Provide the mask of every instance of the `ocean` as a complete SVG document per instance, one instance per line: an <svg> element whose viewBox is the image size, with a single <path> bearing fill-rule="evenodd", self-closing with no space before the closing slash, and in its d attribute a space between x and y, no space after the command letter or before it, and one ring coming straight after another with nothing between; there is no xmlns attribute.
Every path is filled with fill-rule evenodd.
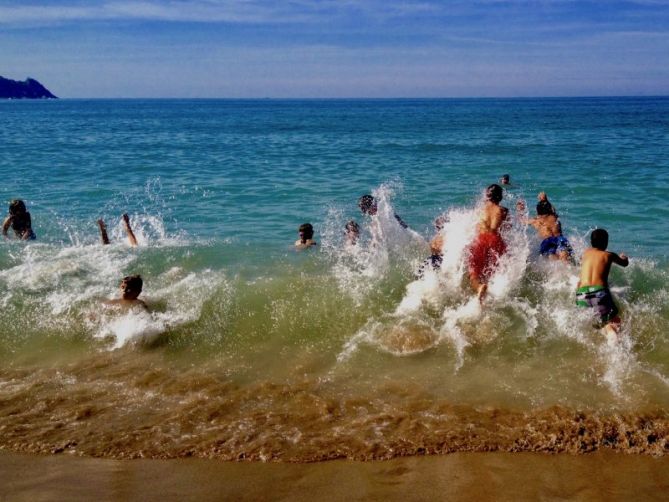
<svg viewBox="0 0 669 502"><path fill-rule="evenodd" d="M335 100L69 100L0 102L0 164L2 201L23 198L31 214L36 241L4 240L0 252L0 449L124 458L210 457L219 459L306 462L336 458L373 459L463 451L538 451L579 453L603 449L655 455L669 452L669 210L665 201L669 178L669 98ZM546 191L579 260L594 227L609 230L610 250L630 256L630 266L612 268L609 282L623 319L619 341L608 340L594 325L590 313L573 304L579 267L538 257L539 237L522 219L533 214L538 192ZM507 173L512 179L501 204L510 208L512 225L505 235L508 248L490 282L488 299L480 306L467 282L467 255L484 189ZM108 308L102 300L117 297L121 277L141 273L148 310ZM442 269L418 277L438 215L446 215ZM312 222L318 247L303 251L293 249L299 224ZM374 218L360 213L356 201L366 192L375 195L380 209ZM343 227L352 218L361 226L360 241L347 246ZM120 219L127 212L140 246L128 246ZM96 219L107 221L111 245L101 245ZM409 225L405 230L396 223L395 212ZM514 208L525 199L529 213Z"/></svg>

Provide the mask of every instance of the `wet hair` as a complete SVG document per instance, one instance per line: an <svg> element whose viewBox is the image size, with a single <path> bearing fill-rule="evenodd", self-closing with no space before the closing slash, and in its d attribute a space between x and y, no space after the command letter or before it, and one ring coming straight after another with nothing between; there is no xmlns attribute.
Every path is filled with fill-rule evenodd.
<svg viewBox="0 0 669 502"><path fill-rule="evenodd" d="M510 180L510 178L509 174L504 174L500 179L501 182L505 184L508 184Z"/></svg>
<svg viewBox="0 0 669 502"><path fill-rule="evenodd" d="M445 225L448 220L448 217L444 215L439 215L434 221L434 227L439 231L443 229Z"/></svg>
<svg viewBox="0 0 669 502"><path fill-rule="evenodd" d="M498 203L502 200L503 196L503 190L498 184L492 184L487 187L486 192L486 199L494 203Z"/></svg>
<svg viewBox="0 0 669 502"><path fill-rule="evenodd" d="M591 232L590 238L592 247L593 247L602 251L606 250L608 243L609 236L607 231L605 229L597 228Z"/></svg>
<svg viewBox="0 0 669 502"><path fill-rule="evenodd" d="M347 233L359 233L359 226L357 222L353 220L351 220L346 223L345 228Z"/></svg>
<svg viewBox="0 0 669 502"><path fill-rule="evenodd" d="M538 215L551 215L555 214L555 211L551 203L546 200L544 200L537 203L536 207L536 211Z"/></svg>
<svg viewBox="0 0 669 502"><path fill-rule="evenodd" d="M121 283L125 282L129 289L133 291L136 291L141 293L143 285L143 281L140 275L136 273L136 275L125 276L122 280Z"/></svg>
<svg viewBox="0 0 669 502"><path fill-rule="evenodd" d="M363 213L369 213L372 209L376 207L376 202L373 196L369 194L364 194L366 195L361 196L358 202L358 206Z"/></svg>
<svg viewBox="0 0 669 502"><path fill-rule="evenodd" d="M17 199L10 201L9 207L9 211L10 215L15 215L19 214L24 213L26 212L26 208L25 203L21 200Z"/></svg>
<svg viewBox="0 0 669 502"><path fill-rule="evenodd" d="M307 240L312 238L314 233L313 226L309 223L305 223L299 226L298 232L303 233L303 240Z"/></svg>

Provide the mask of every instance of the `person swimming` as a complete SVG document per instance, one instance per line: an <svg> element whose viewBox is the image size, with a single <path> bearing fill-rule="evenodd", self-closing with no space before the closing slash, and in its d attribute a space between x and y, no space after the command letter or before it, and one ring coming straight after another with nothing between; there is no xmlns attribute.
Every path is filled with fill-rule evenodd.
<svg viewBox="0 0 669 502"><path fill-rule="evenodd" d="M370 194L365 194L360 197L358 202L358 206L363 214L368 214L366 215L372 216L376 215L378 210L378 206L375 198ZM398 214L394 213L394 218L402 228L407 229L408 226L402 219Z"/></svg>
<svg viewBox="0 0 669 502"><path fill-rule="evenodd" d="M583 254L580 274L576 294L576 306L590 308L597 314L600 325L606 330L607 335L617 337L621 322L618 311L609 289L608 278L611 266L614 263L623 267L627 267L629 263L628 257L623 253L618 254L607 251L609 235L605 229L594 229L591 234L591 247L585 250Z"/></svg>
<svg viewBox="0 0 669 502"><path fill-rule="evenodd" d="M27 210L25 204L22 200L16 199L10 202L9 207L9 213L3 223L2 231L3 237L8 237L8 231L10 227L13 230L16 237L21 240L33 240L37 237L32 229L31 222L31 218L30 214Z"/></svg>
<svg viewBox="0 0 669 502"><path fill-rule="evenodd" d="M117 305L123 307L130 307L139 306L148 311L148 307L144 301L138 298L142 291L143 281L140 275L131 275L123 278L120 283L119 288L121 293L121 297L117 299L105 300L104 304L111 305Z"/></svg>
<svg viewBox="0 0 669 502"><path fill-rule="evenodd" d="M554 259L558 259L562 261L568 261L572 260L573 254L573 250L568 240L563 236L561 225L554 207L548 200L545 193L541 192L539 195L539 201L536 206L537 217L527 220L526 223L533 226L537 231L542 240L539 251L541 255Z"/></svg>
<svg viewBox="0 0 669 502"><path fill-rule="evenodd" d="M360 229L358 224L355 220L351 220L346 223L345 227L346 245L351 246L356 245L358 240L360 236Z"/></svg>
<svg viewBox="0 0 669 502"><path fill-rule="evenodd" d="M318 244L313 239L314 231L313 226L309 223L303 223L298 229L299 239L295 243L296 249L300 250L309 248Z"/></svg>
<svg viewBox="0 0 669 502"><path fill-rule="evenodd" d="M503 190L498 184L492 184L486 188L484 206L477 227L477 234L469 249L469 258L468 265L470 282L480 301L482 302L487 292L487 284L496 267L500 257L506 252L507 247L500 234L500 230L507 223L508 209L500 205L503 195Z"/></svg>

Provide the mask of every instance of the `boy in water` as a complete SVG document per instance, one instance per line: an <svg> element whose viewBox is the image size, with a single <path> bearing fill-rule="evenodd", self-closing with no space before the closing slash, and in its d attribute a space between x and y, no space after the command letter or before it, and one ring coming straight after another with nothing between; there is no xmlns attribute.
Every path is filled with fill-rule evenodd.
<svg viewBox="0 0 669 502"><path fill-rule="evenodd" d="M608 232L603 229L594 229L591 234L591 247L585 250L582 259L581 269L576 294L576 304L580 307L586 307L593 308L598 315L608 336L617 336L621 321L618 315L618 310L612 298L608 284L608 277L611 266L614 263L623 267L627 267L629 263L628 257L624 253L618 254L606 251L608 244Z"/></svg>
<svg viewBox="0 0 669 502"><path fill-rule="evenodd" d="M362 213L372 216L376 215L378 210L377 203L374 197L370 194L366 194L361 196L358 202L358 205ZM402 228L407 229L408 225L404 222L400 216L394 213L394 217L399 224Z"/></svg>
<svg viewBox="0 0 669 502"><path fill-rule="evenodd" d="M426 259L420 266L416 275L419 279L424 276L424 271L427 266L431 266L433 270L440 269L443 261L443 254L444 238L441 232L448 220L445 215L439 215L434 221L434 227L436 231L436 235L432 239L429 244L430 246L431 256Z"/></svg>
<svg viewBox="0 0 669 502"><path fill-rule="evenodd" d="M108 305L119 305L123 307L129 307L140 306L145 309L148 310L146 303L138 298L142 291L143 283L142 279L140 275L131 275L123 278L120 284L121 298L117 299L107 300L104 303Z"/></svg>
<svg viewBox="0 0 669 502"><path fill-rule="evenodd" d="M123 221L125 230L127 235L130 246L135 247L138 245L137 240L131 227L128 214L124 213L122 216ZM98 219L97 223L99 227L102 243L104 245L110 244L105 223L102 219Z"/></svg>
<svg viewBox="0 0 669 502"><path fill-rule="evenodd" d="M497 264L500 256L506 252L506 245L499 232L507 222L508 214L508 209L500 205L503 195L503 190L498 184L492 184L486 188L486 200L477 227L477 235L469 249L470 255L468 267L471 286L477 294L479 301L482 302L487 292L487 283Z"/></svg>
<svg viewBox="0 0 669 502"><path fill-rule="evenodd" d="M360 235L360 231L358 223L353 220L351 220L346 223L345 228L346 243L348 246L352 246L356 245Z"/></svg>
<svg viewBox="0 0 669 502"><path fill-rule="evenodd" d="M31 218L30 214L26 209L25 203L21 200L12 200L9 205L9 214L3 222L2 231L3 236L7 238L9 228L11 227L16 237L21 240L33 240L37 238L33 231L31 225Z"/></svg>
<svg viewBox="0 0 669 502"><path fill-rule="evenodd" d="M527 220L527 224L532 225L537 231L540 237L543 239L540 245L540 254L551 259L557 259L567 262L571 260L573 253L571 246L568 241L562 234L561 224L553 207L548 200L544 192L539 194L539 201L536 207L537 217Z"/></svg>
<svg viewBox="0 0 669 502"><path fill-rule="evenodd" d="M299 238L295 243L296 249L300 250L309 248L318 244L313 240L313 236L314 232L313 227L310 223L305 223L300 226L298 230Z"/></svg>

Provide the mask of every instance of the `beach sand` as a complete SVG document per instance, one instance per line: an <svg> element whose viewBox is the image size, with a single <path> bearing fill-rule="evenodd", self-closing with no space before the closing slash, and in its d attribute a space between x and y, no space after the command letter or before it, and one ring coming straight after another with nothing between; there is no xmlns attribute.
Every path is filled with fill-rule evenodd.
<svg viewBox="0 0 669 502"><path fill-rule="evenodd" d="M38 456L1 451L0 456L0 501L93 500L99 501L138 500L430 500L666 500L669 492L669 458L601 452L582 455L558 455L527 453L458 453L440 456L409 457L370 462L334 461L304 464L245 462L230 462L196 459L162 460L115 460L77 457L66 455Z"/></svg>

